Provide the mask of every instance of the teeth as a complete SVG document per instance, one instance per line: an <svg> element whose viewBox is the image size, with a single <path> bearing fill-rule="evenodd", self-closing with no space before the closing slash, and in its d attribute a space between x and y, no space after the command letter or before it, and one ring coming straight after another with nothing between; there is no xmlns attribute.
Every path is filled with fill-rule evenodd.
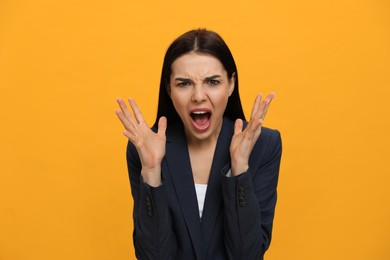
<svg viewBox="0 0 390 260"><path fill-rule="evenodd" d="M201 114L205 114L208 112L200 111L197 111L195 112L192 113L199 115Z"/></svg>

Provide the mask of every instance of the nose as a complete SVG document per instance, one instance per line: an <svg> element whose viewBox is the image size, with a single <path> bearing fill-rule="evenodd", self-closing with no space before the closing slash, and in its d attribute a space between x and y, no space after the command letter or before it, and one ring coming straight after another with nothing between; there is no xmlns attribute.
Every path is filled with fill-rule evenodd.
<svg viewBox="0 0 390 260"><path fill-rule="evenodd" d="M207 97L204 87L201 85L196 85L194 88L191 101L192 100L194 102L201 102L205 100L206 100L206 95Z"/></svg>

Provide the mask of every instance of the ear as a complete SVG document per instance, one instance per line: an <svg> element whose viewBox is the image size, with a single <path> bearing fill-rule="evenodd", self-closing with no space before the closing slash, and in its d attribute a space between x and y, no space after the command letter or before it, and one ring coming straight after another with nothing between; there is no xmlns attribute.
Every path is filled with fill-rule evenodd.
<svg viewBox="0 0 390 260"><path fill-rule="evenodd" d="M236 77L236 73L234 72L232 75L232 76L229 81L229 97L230 97L234 90L235 86Z"/></svg>

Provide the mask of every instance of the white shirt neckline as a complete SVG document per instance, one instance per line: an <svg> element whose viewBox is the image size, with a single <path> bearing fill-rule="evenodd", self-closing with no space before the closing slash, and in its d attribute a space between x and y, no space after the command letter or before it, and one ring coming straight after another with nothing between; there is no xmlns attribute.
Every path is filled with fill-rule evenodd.
<svg viewBox="0 0 390 260"><path fill-rule="evenodd" d="M197 199L199 212L200 218L202 218L203 208L204 208L204 204L207 188L208 185L206 184L199 184L195 183L195 187Z"/></svg>

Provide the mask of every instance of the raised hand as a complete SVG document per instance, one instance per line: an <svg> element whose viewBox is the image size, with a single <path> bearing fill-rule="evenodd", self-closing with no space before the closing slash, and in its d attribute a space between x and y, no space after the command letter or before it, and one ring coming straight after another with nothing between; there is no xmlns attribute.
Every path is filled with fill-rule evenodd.
<svg viewBox="0 0 390 260"><path fill-rule="evenodd" d="M237 119L235 123L234 129L234 133L230 147L231 163L232 176L238 175L247 171L249 166L249 158L253 148L261 132L261 127L265 117L270 104L275 95L274 93L270 93L262 102L262 94L257 95L253 106L251 114L250 121L243 131L243 122L241 119Z"/></svg>
<svg viewBox="0 0 390 260"><path fill-rule="evenodd" d="M141 174L145 182L152 186L159 186L161 183L161 162L165 154L166 140L165 132L167 127L167 121L166 117L161 117L159 120L157 133L152 131L145 122L143 116L138 107L134 99L130 98L128 100L133 113L130 112L125 103L120 97L117 101L119 105L120 109L115 111L125 129L123 133L135 146L139 154L142 166Z"/></svg>

